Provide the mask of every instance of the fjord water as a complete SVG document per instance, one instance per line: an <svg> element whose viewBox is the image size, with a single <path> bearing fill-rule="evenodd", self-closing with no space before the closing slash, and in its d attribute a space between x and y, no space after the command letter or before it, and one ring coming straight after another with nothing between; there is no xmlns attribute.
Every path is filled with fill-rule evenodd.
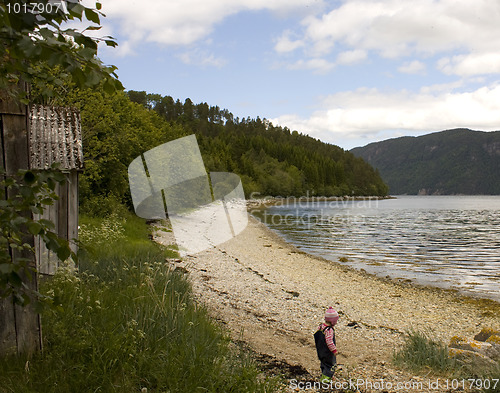
<svg viewBox="0 0 500 393"><path fill-rule="evenodd" d="M377 200L354 200L311 202L298 201L272 207L254 214L288 241L304 251L378 275L408 280L421 284L457 289L462 292L500 301L500 196L399 196L395 199Z"/></svg>

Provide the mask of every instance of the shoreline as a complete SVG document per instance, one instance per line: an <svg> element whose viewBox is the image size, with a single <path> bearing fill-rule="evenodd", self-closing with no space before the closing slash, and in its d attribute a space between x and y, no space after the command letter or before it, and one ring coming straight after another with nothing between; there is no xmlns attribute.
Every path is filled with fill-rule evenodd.
<svg viewBox="0 0 500 393"><path fill-rule="evenodd" d="M327 263L331 263L341 268L354 271L371 278L386 281L405 286L411 286L431 291L435 290L449 293L452 296L457 296L466 299L470 302L487 303L491 304L492 307L498 307L500 313L500 301L487 296L484 294L476 292L468 291L462 288L435 285L431 282L427 282L424 280L419 281L415 279L386 275L384 276L377 273L368 272L365 268L358 268L330 259L305 251L301 248L294 245L286 240L276 231L266 226L267 229L272 232L275 236L295 249L299 252Z"/></svg>
<svg viewBox="0 0 500 393"><path fill-rule="evenodd" d="M397 199L397 197L389 195L383 196L349 196L332 196L328 197L324 196L312 196L290 197L275 197L253 198L246 201L248 211L255 209L264 209L271 206L280 206L287 205L291 203L300 203L320 202L341 201L339 202L350 201L368 201L393 199Z"/></svg>
<svg viewBox="0 0 500 393"><path fill-rule="evenodd" d="M332 253L327 249L321 247L310 249L308 242L302 244L298 243L294 246L314 257L318 257L368 274L379 278L408 283L417 286L428 287L453 292L460 296L489 300L500 304L500 296L495 285L498 281L495 275L486 276L482 278L471 275L469 280L461 280L459 275L442 273L432 274L439 269L425 268L426 264L418 261L413 261L410 256L388 254L388 258L393 260L387 261L378 257L384 252L380 248L378 252L358 257L354 251L352 260L348 250L343 253ZM369 201L380 201L399 198L394 196L380 197L373 196L369 197L322 197L317 199L305 197L299 198L285 198L281 199L269 198L269 202L258 203L250 200L247 211L253 216L264 222L268 221L275 225L277 216L279 225L293 225L294 218L307 221L307 214L297 208L306 208L315 207L314 203L326 202L330 201L338 203L351 202L358 202L358 206L372 208ZM267 209L275 206L284 207L289 205L294 208L297 216L299 211L303 214L296 217L288 212L282 216L277 212L267 214ZM403 264L403 268L393 266L395 257L421 268L424 270L408 268ZM278 229L274 229L272 225L265 224L267 228L288 242L286 229L282 235ZM364 249L353 248L363 254ZM479 276L481 275L481 271L473 271ZM292 224L287 220L292 216ZM340 220L344 219L343 215L339 215ZM324 210L316 214L322 215ZM478 263L479 267L486 263ZM461 271L461 275L469 273ZM317 205L324 209L323 205ZM444 263L449 259L445 258ZM293 240L289 240L292 245Z"/></svg>
<svg viewBox="0 0 500 393"><path fill-rule="evenodd" d="M294 249L297 253L301 253L319 261L326 263L330 263L341 269L356 272L370 279L379 280L383 282L388 282L405 287L410 286L430 291L437 291L447 293L451 296L463 298L465 301L489 304L493 307L498 307L498 311L500 312L500 301L483 296L481 294L477 293L468 292L459 288L440 287L436 286L431 283L421 283L410 279L397 277L385 276L369 272L362 268L357 268L305 251L301 248L294 245L293 243L289 242L276 231L268 227L268 226L257 219L274 238L274 241L283 243L287 245L287 247Z"/></svg>
<svg viewBox="0 0 500 393"><path fill-rule="evenodd" d="M425 332L447 344L454 335L472 337L484 327L500 329L500 303L459 295L455 291L400 282L376 276L306 253L295 247L249 214L248 227L237 236L225 243L191 256L171 261L172 266L188 272L195 296L209 311L214 318L229 328L234 341L243 342L261 357L288 365L304 378L318 380L319 368L312 335L323 317L324 310L330 305L339 311L341 317L336 329L340 368L336 374L340 378L359 378L369 381L385 380L392 383L418 381L422 378L393 367L391 362L393 351L402 344L405 334L412 329ZM159 231L154 238L165 245L172 241L172 234ZM406 390L424 393L428 390Z"/></svg>

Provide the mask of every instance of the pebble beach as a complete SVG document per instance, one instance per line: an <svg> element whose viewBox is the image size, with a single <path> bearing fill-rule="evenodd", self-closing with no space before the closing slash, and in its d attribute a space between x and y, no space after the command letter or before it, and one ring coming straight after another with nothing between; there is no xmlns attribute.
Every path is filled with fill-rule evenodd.
<svg viewBox="0 0 500 393"><path fill-rule="evenodd" d="M391 361L394 351L401 347L406 333L413 330L422 332L447 344L452 336L472 337L483 328L500 329L500 304L492 301L461 296L457 292L429 287L417 286L408 282L377 277L303 252L288 243L256 219L250 216L248 226L233 239L196 254L169 261L174 269L180 269L188 274L196 297L209 311L214 318L229 329L235 342L241 342L255 352L257 357L271 363L285 365L288 369L289 391L317 391L303 381L317 381L320 375L319 366L315 350L313 335L328 306L334 307L341 316L336 328L336 339L339 352L337 358L338 368L336 375L338 381L356 381L360 392L393 391L424 392L453 390L437 390L431 384L437 380L434 375L416 375L396 368ZM174 242L172 232L158 230L154 236L155 241L167 245Z"/></svg>

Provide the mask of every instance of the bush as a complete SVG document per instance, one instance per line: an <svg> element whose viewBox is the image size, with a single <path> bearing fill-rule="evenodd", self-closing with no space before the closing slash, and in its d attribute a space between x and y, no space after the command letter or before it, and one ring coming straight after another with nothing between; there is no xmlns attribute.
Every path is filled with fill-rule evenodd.
<svg viewBox="0 0 500 393"><path fill-rule="evenodd" d="M91 197L82 198L79 208L80 213L86 216L91 217L95 217L99 218L108 216L112 214L124 215L128 213L129 211L127 207L121 201L116 195L111 193L108 195L104 195L98 194Z"/></svg>

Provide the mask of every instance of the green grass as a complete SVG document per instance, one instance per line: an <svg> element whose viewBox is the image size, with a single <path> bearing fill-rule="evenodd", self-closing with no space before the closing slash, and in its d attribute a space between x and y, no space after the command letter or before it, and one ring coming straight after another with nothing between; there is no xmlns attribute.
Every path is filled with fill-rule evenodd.
<svg viewBox="0 0 500 393"><path fill-rule="evenodd" d="M204 309L193 300L190 284L184 276L169 269L164 258L174 255L173 251L160 248L148 239L148 228L144 221L131 215L123 219L111 215L108 219L82 218L82 255L79 262L79 273L68 267L59 270L55 276L43 284L41 291L53 297L53 306L42 314L44 351L31 359L13 358L0 361L0 392L140 392L144 387L149 392L272 392L278 390L281 381L262 377L252 359L232 345L227 333L211 320Z"/></svg>
<svg viewBox="0 0 500 393"><path fill-rule="evenodd" d="M432 339L427 335L421 332L413 331L406 336L403 348L394 354L394 361L396 365L401 366L416 372L426 369L430 369L440 373L448 373L454 371L458 366L455 361L448 357L448 350L447 346L440 342Z"/></svg>
<svg viewBox="0 0 500 393"><path fill-rule="evenodd" d="M457 378L466 380L471 379L483 381L488 380L492 381L500 377L500 363L496 366L486 368L473 363L471 364L465 364L453 359L449 358L447 345L431 338L427 334L416 331L412 331L407 334L402 348L394 352L393 360L396 365L416 373L429 372L442 376L450 378ZM485 389L482 391L487 392L496 393L500 392L500 383L497 383L495 388Z"/></svg>

